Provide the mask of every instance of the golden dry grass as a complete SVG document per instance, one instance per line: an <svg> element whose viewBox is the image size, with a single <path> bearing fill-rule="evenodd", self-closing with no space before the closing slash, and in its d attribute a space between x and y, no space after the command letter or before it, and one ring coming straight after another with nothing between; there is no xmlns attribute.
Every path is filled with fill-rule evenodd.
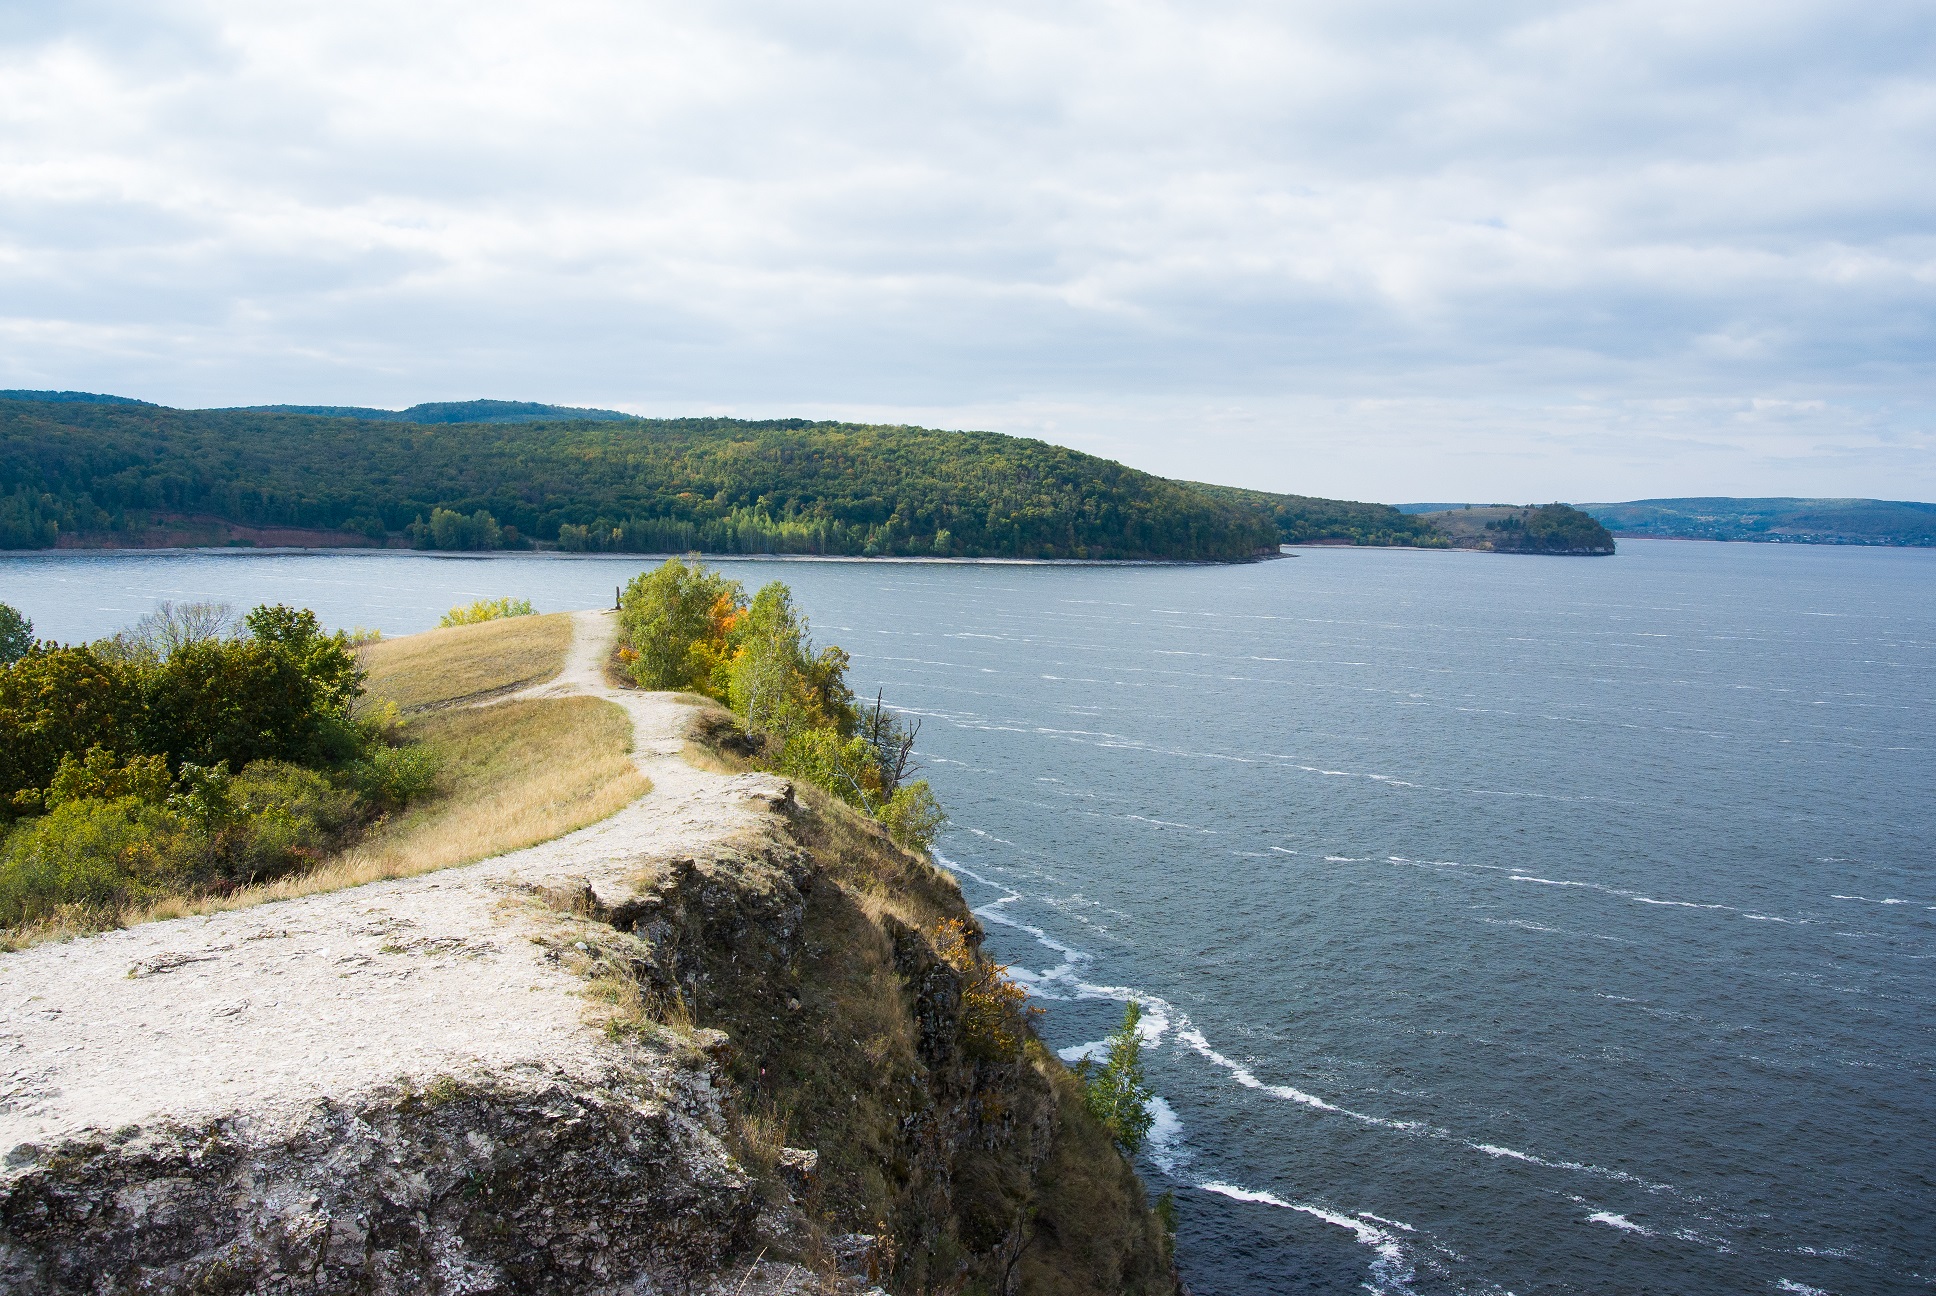
<svg viewBox="0 0 1936 1296"><path fill-rule="evenodd" d="M573 697L520 701L431 713L411 723L412 736L433 746L441 758L438 795L369 833L356 845L311 870L225 895L170 897L116 916L86 915L9 934L6 944L14 948L137 923L232 910L465 864L547 841L607 817L651 789L631 761L631 721L621 708L600 699Z"/></svg>
<svg viewBox="0 0 1936 1296"><path fill-rule="evenodd" d="M556 676L562 668L573 636L569 613L507 618L473 625L437 629L392 640L380 640L359 650L368 673L368 702L394 701L405 712L449 707L544 682Z"/></svg>

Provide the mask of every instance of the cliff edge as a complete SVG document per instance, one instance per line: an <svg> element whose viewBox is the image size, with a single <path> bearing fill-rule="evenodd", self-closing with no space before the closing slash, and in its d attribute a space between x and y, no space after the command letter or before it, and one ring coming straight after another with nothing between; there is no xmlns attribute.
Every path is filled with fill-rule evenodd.
<svg viewBox="0 0 1936 1296"><path fill-rule="evenodd" d="M730 718L677 696L608 688L609 614L578 613L566 671L531 694L600 696L631 716L635 761L653 789L607 820L553 841L467 866L0 955L0 1288L10 1292L703 1293L971 1290L999 1292L1173 1291L1168 1245L1133 1174L1082 1109L1069 1076L1032 1040L1013 1058L978 1054L964 1030L961 980L930 939L939 922L974 923L949 877L815 791L732 766Z"/></svg>

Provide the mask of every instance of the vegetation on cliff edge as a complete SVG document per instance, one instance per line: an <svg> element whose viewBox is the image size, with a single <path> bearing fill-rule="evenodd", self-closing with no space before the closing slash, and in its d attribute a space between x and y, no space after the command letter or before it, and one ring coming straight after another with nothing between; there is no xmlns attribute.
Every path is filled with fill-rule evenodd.
<svg viewBox="0 0 1936 1296"><path fill-rule="evenodd" d="M883 823L898 841L911 849L926 850L945 820L927 781L913 778L912 748L918 731L877 698L870 706L857 701L846 681L849 656L836 645L815 651L807 618L795 606L788 586L770 581L749 600L740 584L704 567L672 558L653 571L641 573L622 592L620 661L641 688L692 691L727 705L761 744L760 764L815 784Z"/></svg>

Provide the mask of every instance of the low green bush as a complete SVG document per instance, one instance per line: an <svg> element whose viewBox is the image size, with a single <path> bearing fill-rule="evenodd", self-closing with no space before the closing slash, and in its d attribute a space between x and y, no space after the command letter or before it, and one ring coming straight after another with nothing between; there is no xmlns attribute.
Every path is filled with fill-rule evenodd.
<svg viewBox="0 0 1936 1296"><path fill-rule="evenodd" d="M515 599L508 596L493 600L478 600L466 606L453 607L440 619L439 626L445 628L481 623L493 620L535 614L535 610L529 599Z"/></svg>
<svg viewBox="0 0 1936 1296"><path fill-rule="evenodd" d="M0 849L0 924L15 926L49 918L66 908L110 912L166 892L182 868L178 839L185 825L166 808L130 795L108 800L86 798L68 801L15 828Z"/></svg>
<svg viewBox="0 0 1936 1296"><path fill-rule="evenodd" d="M395 809L429 794L435 789L440 764L433 750L422 747L379 747L353 768L352 773L358 791L373 804L384 809Z"/></svg>

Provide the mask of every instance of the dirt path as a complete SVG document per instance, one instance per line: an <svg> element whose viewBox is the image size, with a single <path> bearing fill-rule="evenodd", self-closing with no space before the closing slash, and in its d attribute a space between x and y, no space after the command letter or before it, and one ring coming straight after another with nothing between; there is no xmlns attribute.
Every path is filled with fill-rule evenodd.
<svg viewBox="0 0 1936 1296"><path fill-rule="evenodd" d="M636 760L653 791L601 823L547 843L468 866L218 914L172 920L0 956L0 1151L57 1142L79 1133L240 1114L259 1130L298 1119L320 1099L344 1100L396 1079L533 1071L566 1078L604 1074L614 1065L614 1045L585 1025L581 983L533 942L539 920L524 906L509 902L526 883L582 877L603 895L657 859L698 852L757 826L782 784L763 775L725 777L694 768L679 757L692 709L666 695L612 690L601 676L616 624L610 612L577 613L567 666L557 679L520 696L593 695L611 700L633 717Z"/></svg>

